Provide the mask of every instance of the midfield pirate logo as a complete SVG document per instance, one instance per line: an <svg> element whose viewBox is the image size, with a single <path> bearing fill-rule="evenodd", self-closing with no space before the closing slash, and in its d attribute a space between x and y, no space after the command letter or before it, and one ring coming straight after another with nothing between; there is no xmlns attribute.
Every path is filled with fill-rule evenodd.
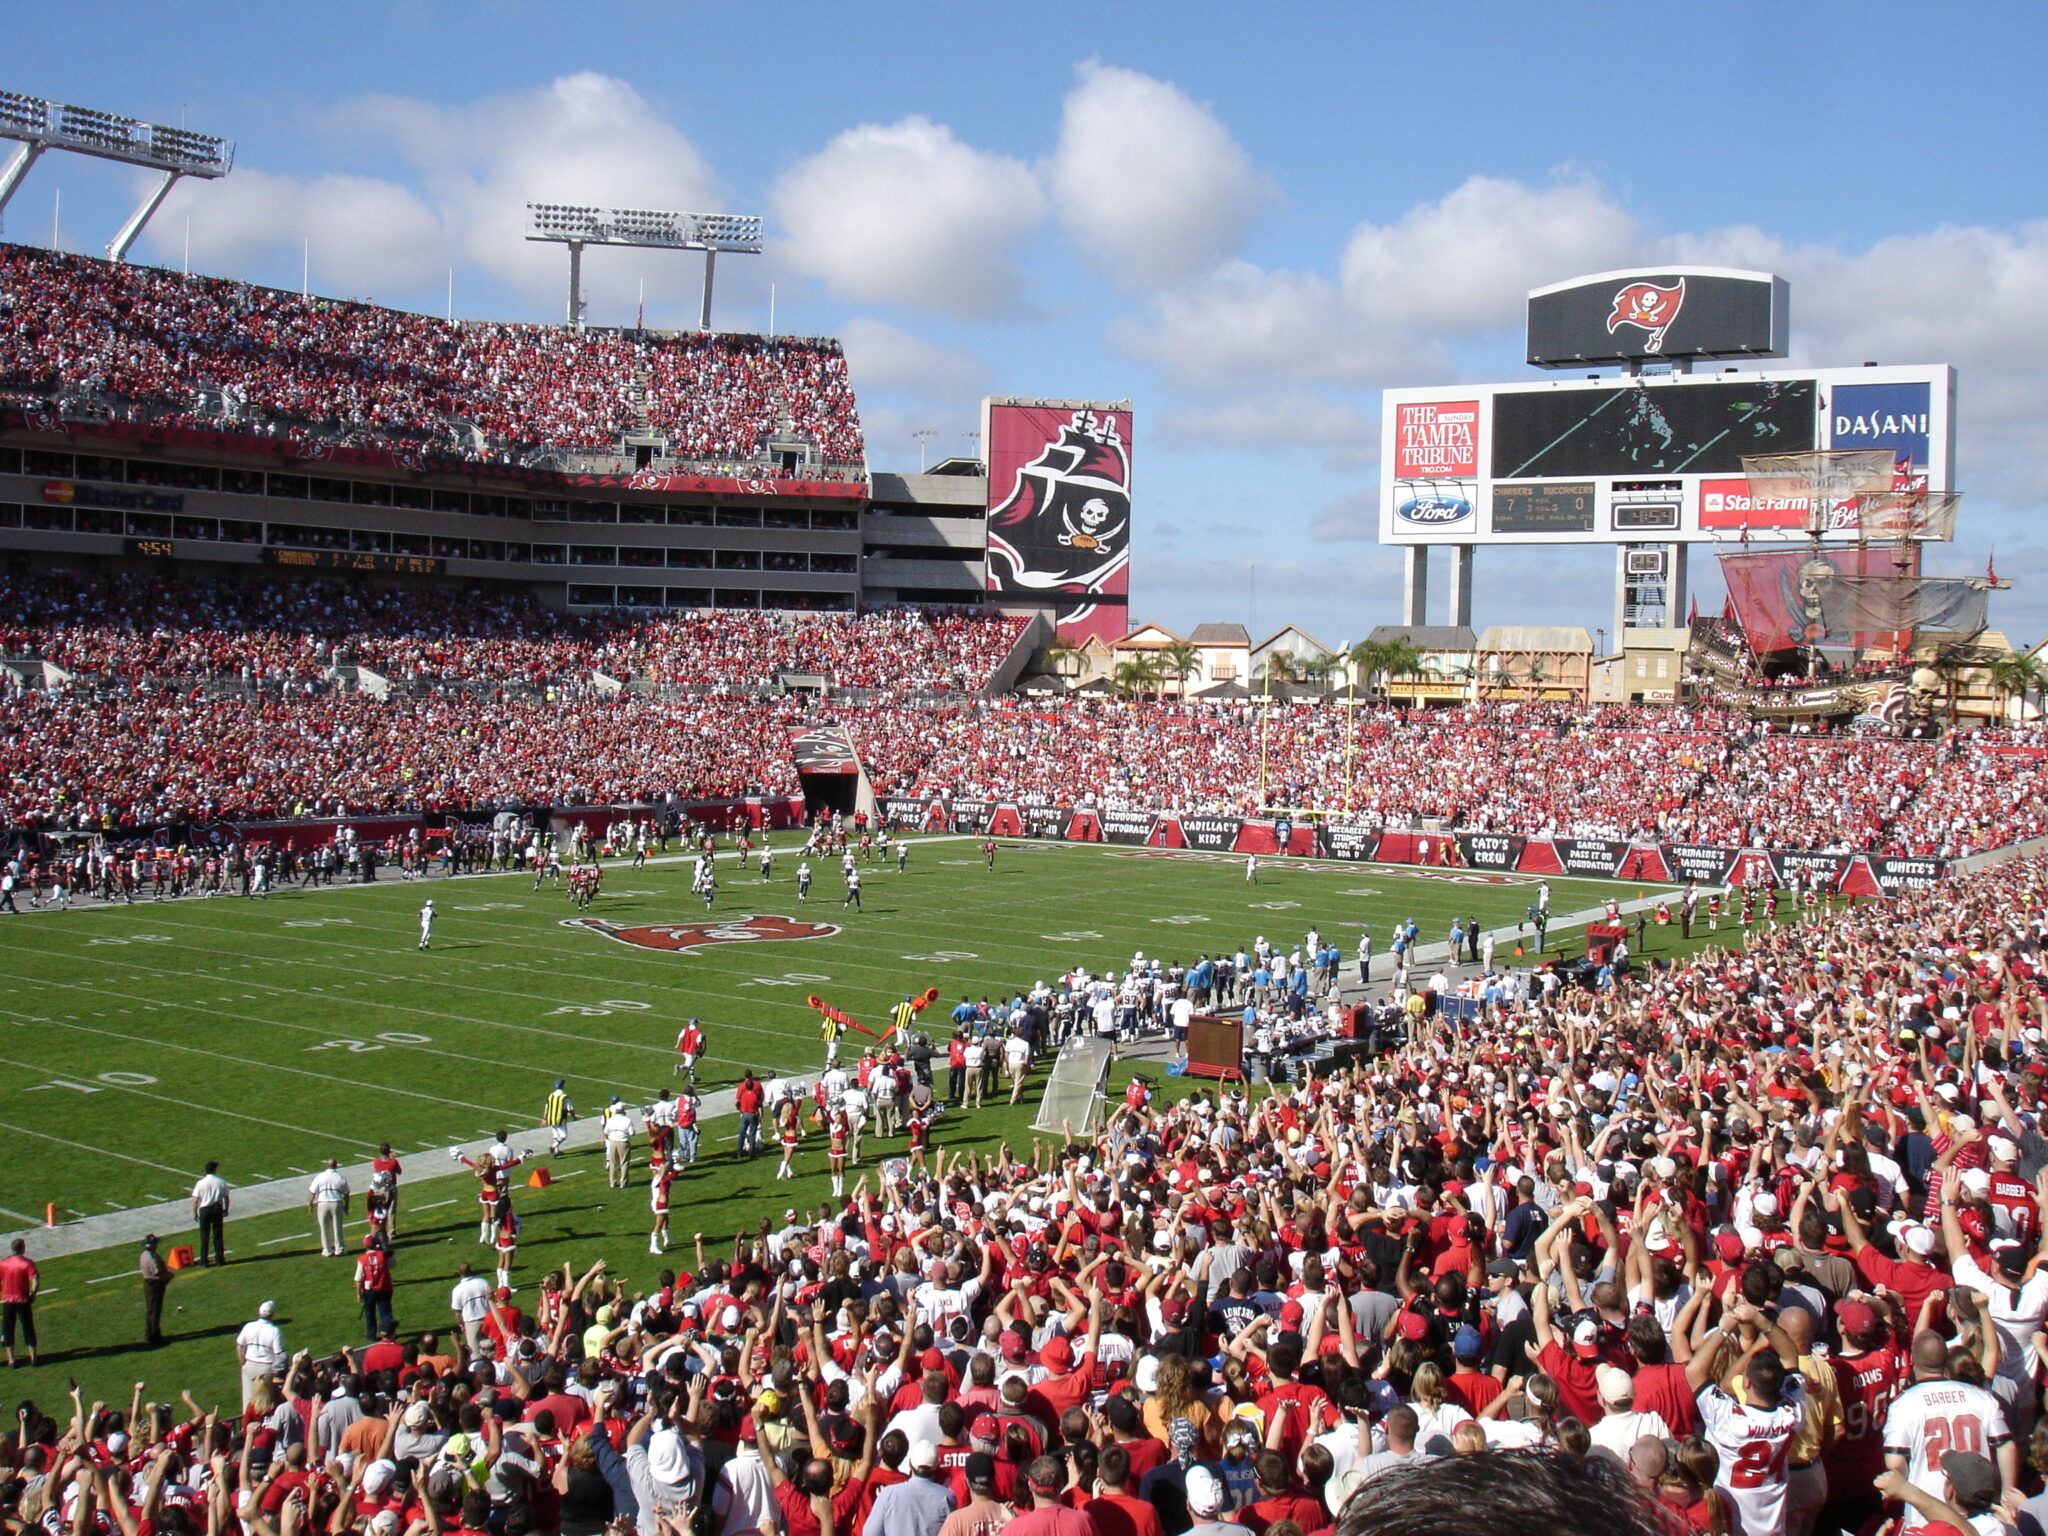
<svg viewBox="0 0 2048 1536"><path fill-rule="evenodd" d="M842 931L838 925L796 920L777 915L749 914L718 921L623 926L601 918L586 917L562 920L561 926L587 929L624 944L660 951L690 951L716 944L774 940L797 940L830 937Z"/></svg>

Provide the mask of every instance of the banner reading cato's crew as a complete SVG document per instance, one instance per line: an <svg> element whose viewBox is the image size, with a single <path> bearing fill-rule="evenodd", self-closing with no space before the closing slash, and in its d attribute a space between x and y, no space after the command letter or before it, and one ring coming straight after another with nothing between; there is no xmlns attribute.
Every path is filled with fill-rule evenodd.
<svg viewBox="0 0 2048 1536"><path fill-rule="evenodd" d="M1127 632L1131 522L1131 410L1129 401L1108 403L987 398L983 403L983 442L988 470L988 589L1000 604L1039 607L1049 612L1061 641L1078 644L1093 635L1114 641Z"/></svg>

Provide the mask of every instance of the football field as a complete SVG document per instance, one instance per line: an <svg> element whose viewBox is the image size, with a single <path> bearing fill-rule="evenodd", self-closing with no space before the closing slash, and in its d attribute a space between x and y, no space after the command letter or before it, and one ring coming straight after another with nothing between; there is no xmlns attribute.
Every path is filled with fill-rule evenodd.
<svg viewBox="0 0 2048 1536"><path fill-rule="evenodd" d="M685 1017L700 1017L709 1038L699 1086L712 1091L741 1075L815 1072L823 1062L812 993L879 1031L902 996L938 987L934 1032L961 996L1001 998L1078 964L1121 972L1135 952L1187 961L1266 938L1290 946L1315 925L1351 960L1361 924L1371 928L1382 977L1391 925L1412 916L1425 944L1441 944L1455 915L1512 928L1535 894L1533 877L1268 859L1251 885L1237 856L1064 844L1003 844L990 871L974 838L915 839L905 873L878 862L863 866L864 910L845 910L837 860L819 860L808 904L796 900L794 847L784 840L770 881L723 852L716 906L707 914L683 860L612 866L589 913L521 874L351 886L0 917L0 950L13 982L0 1001L0 1227L39 1228L50 1205L65 1225L184 1197L210 1157L236 1187L304 1178L331 1157L355 1164L387 1140L407 1163L397 1265L402 1326L441 1325L455 1260L488 1256L475 1242L471 1187L444 1150L500 1129L530 1130L556 1077L587 1117L616 1093L636 1108L673 1082L674 1038ZM228 1269L181 1274L172 1289L198 1339L229 1335L265 1295L299 1316L290 1343L325 1349L358 1337L344 1265L320 1259L302 1209L230 1222ZM607 1191L594 1149L566 1153L553 1188L522 1192L521 1273L645 1251L645 1174L631 1191ZM824 1192L822 1152L806 1149L800 1181L772 1184L773 1162L733 1163L730 1119L705 1127L712 1164L685 1176L674 1228L684 1241L706 1224L726 1235ZM66 1338L115 1354L138 1335L132 1245L52 1260L44 1266L46 1348ZM942 1119L938 1147L993 1152L1005 1136L1027 1142L1038 1078L1022 1104ZM1552 911L1560 916L1641 887L1553 879ZM231 1380L232 1349L217 1341L182 1365L184 1379ZM417 948L419 906L430 895L438 912L431 950ZM192 1241L189 1222L164 1225L165 1247ZM870 1136L867 1165L901 1147ZM1577 947L1577 932L1553 929L1552 944Z"/></svg>

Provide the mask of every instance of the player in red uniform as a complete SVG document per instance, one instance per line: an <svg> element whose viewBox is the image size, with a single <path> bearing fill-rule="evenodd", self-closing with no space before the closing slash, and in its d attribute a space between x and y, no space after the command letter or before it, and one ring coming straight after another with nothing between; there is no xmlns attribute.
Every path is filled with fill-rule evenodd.
<svg viewBox="0 0 2048 1536"><path fill-rule="evenodd" d="M699 1020L693 1017L689 1019L678 1035L676 1045L679 1058L674 1071L679 1074L686 1073L692 1086L696 1084L696 1065L703 1052L705 1039Z"/></svg>

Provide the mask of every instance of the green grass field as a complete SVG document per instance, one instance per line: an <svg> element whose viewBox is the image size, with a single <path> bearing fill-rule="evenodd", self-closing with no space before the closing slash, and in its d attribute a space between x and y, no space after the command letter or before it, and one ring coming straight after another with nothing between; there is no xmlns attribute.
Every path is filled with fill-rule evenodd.
<svg viewBox="0 0 2048 1536"><path fill-rule="evenodd" d="M866 868L864 912L842 912L837 864L822 860L808 906L795 901L793 852L782 853L770 883L722 858L716 922L761 913L837 929L817 937L715 943L677 952L640 948L584 925L560 892L516 875L155 904L4 919L0 947L13 982L1 1004L0 1223L37 1226L50 1202L63 1222L185 1196L208 1157L238 1186L304 1176L330 1156L358 1161L387 1139L408 1162L397 1265L399 1322L408 1329L441 1326L455 1262L488 1254L475 1240L471 1186L440 1149L502 1128L528 1129L556 1076L587 1113L616 1092L637 1106L670 1082L679 1020L696 1014L708 1031L707 1090L755 1071L815 1071L821 1062L812 992L878 1028L903 994L938 986L944 1012L963 994L1001 996L1077 963L1121 971L1134 951L1189 960L1265 936L1288 943L1316 924L1350 956L1363 923L1383 958L1392 923L1413 916L1426 943L1442 942L1455 914L1512 926L1532 898L1534 880L1302 861L1265 861L1259 885L1247 885L1238 858L1074 845L1005 844L991 873L971 839L917 841L908 870ZM278 1298L291 1346L326 1350L360 1338L346 1262L320 1259L303 1212L232 1221L227 1269L184 1273L172 1285L171 1344L124 1362L141 1330L132 1248L111 1248L44 1263L44 1368L13 1379L46 1403L72 1374L101 1396L124 1399L134 1379L231 1391L233 1333L266 1295ZM523 1282L569 1258L651 1280L645 1189L607 1191L595 1152L561 1158L553 1189L521 1192ZM826 1192L822 1152L806 1151L803 1180L772 1183L772 1162L733 1164L729 1121L705 1128L712 1163L684 1177L673 1232L733 1232ZM613 867L591 917L622 927L703 922L684 863ZM1029 1140L1030 1103L943 1120L937 1145L993 1152L1004 1138ZM1610 883L1552 880L1554 913L1592 906L1617 888ZM416 949L417 908L430 893L440 915L431 952ZM870 1136L868 1165L893 1148Z"/></svg>

